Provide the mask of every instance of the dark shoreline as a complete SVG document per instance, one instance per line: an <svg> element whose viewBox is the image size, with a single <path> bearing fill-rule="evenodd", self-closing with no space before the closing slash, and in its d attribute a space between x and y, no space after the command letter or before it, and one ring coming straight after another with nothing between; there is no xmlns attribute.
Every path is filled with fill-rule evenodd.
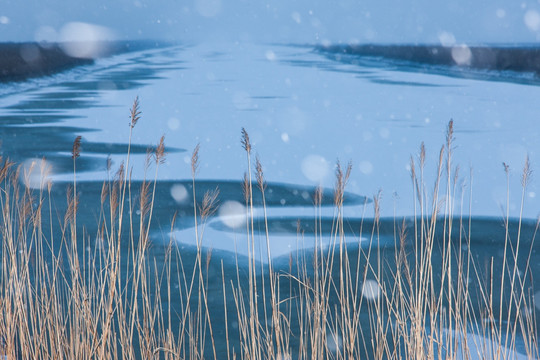
<svg viewBox="0 0 540 360"><path fill-rule="evenodd" d="M153 41L116 41L100 43L101 52L94 58L82 58L71 56L64 51L62 45L57 43L40 44L35 42L15 43L0 43L0 83L23 81L33 78L51 75L82 65L86 65L93 64L96 58L101 58L117 54L151 48L164 46L165 44Z"/></svg>
<svg viewBox="0 0 540 360"><path fill-rule="evenodd" d="M438 45L384 45L366 44L364 45L339 45L317 46L315 50L337 56L340 54L370 57L376 57L428 66L450 66L462 69L498 71L509 71L523 73L532 73L540 76L540 46L475 46L467 47L458 45L449 47Z"/></svg>

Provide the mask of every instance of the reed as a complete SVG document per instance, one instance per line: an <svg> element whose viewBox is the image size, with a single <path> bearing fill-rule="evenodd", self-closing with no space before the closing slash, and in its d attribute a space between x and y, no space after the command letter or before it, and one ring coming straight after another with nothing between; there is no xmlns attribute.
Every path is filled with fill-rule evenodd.
<svg viewBox="0 0 540 360"><path fill-rule="evenodd" d="M196 145L191 158L194 234L197 246L188 257L172 234L167 244L157 250L151 238L159 188L158 171L167 156L164 138L148 153L144 172L154 174L136 185L131 181L130 146L123 164L102 185L96 210L97 233L89 233L86 224L77 221L79 199L76 160L85 153L79 136L75 139L72 150L74 178L64 206L57 205L51 181L43 180L39 189L31 189L28 174L7 159L0 159L1 253L0 282L0 352L8 358L155 359L477 359L514 359L518 352L531 360L539 357L532 265L538 221L532 238L524 239L523 205L532 174L527 158L522 175L521 206L517 221L512 222L508 196L502 230L504 239L502 261L496 264L493 257L485 268L471 248L475 224L469 215L463 215L465 206L471 214L473 176L470 172L468 199L458 167L453 163L454 125L451 121L435 169L435 183L427 185L426 147L422 144L418 156L411 156L412 218L392 219L393 244L383 243L388 219L380 219L380 193L361 205L363 214L351 240L344 198L353 167L337 164L333 199L334 215L329 223L322 215L323 188L313 191L313 233L306 234L299 220L297 238L302 250L291 253L288 264L277 262L271 253L272 236L267 213L267 185L260 157L253 158L254 147L245 128L241 133L241 144L246 154L246 171L242 188L245 204L245 231L236 239L249 249L245 258L236 254L233 272L228 271L223 257L216 263L212 250L205 243L204 232L206 224L214 219L221 195L218 188L199 196L197 185L200 146ZM141 114L138 97L130 108L129 143ZM261 220L255 213L256 195L261 197ZM173 233L178 218L175 214L169 230ZM509 184L509 166L503 168Z"/></svg>

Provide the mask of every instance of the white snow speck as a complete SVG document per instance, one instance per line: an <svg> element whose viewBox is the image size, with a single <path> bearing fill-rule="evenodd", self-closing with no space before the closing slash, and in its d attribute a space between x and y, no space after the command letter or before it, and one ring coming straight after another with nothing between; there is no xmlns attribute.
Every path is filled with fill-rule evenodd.
<svg viewBox="0 0 540 360"><path fill-rule="evenodd" d="M539 31L540 29L540 13L534 10L529 10L525 13L524 18L524 22L528 29L532 31Z"/></svg>
<svg viewBox="0 0 540 360"><path fill-rule="evenodd" d="M171 187L170 191L171 195L173 198L177 203L181 203L185 202L188 198L188 192L185 186L181 184L176 184Z"/></svg>
<svg viewBox="0 0 540 360"><path fill-rule="evenodd" d="M167 124L170 130L175 130L179 129L180 125L180 120L176 118L172 117L168 120Z"/></svg>
<svg viewBox="0 0 540 360"><path fill-rule="evenodd" d="M496 10L496 16L500 19L504 18L506 15L506 11L504 9L500 8Z"/></svg>
<svg viewBox="0 0 540 360"><path fill-rule="evenodd" d="M441 32L438 37L440 42L442 46L447 47L453 46L456 42L455 36L452 33L448 32Z"/></svg>
<svg viewBox="0 0 540 360"><path fill-rule="evenodd" d="M535 293L534 298L535 307L540 310L540 291L539 291Z"/></svg>
<svg viewBox="0 0 540 360"><path fill-rule="evenodd" d="M528 195L530 198L534 198L536 197L536 193L534 191L530 191L528 194Z"/></svg>
<svg viewBox="0 0 540 360"><path fill-rule="evenodd" d="M310 155L303 159L301 166L301 170L305 177L314 182L322 182L323 180L328 174L330 170L330 166L327 160L321 156L317 155Z"/></svg>
<svg viewBox="0 0 540 360"><path fill-rule="evenodd" d="M7 16L0 16L0 24L7 25L5 24L9 24L10 20Z"/></svg>
<svg viewBox="0 0 540 360"><path fill-rule="evenodd" d="M362 285L362 296L366 298L366 299L373 300L377 299L380 295L380 288L376 280L366 280Z"/></svg>
<svg viewBox="0 0 540 360"><path fill-rule="evenodd" d="M289 135L286 133L282 133L281 136L281 140L286 143L288 143L290 140Z"/></svg>
<svg viewBox="0 0 540 360"><path fill-rule="evenodd" d="M457 65L470 65L472 58L472 53L470 49L467 45L460 45L452 48L451 53L453 59Z"/></svg>
<svg viewBox="0 0 540 360"><path fill-rule="evenodd" d="M364 174L371 174L373 171L373 166L371 162L365 160L360 162L359 167L360 171Z"/></svg>
<svg viewBox="0 0 540 360"><path fill-rule="evenodd" d="M233 229L237 228L245 224L246 218L246 210L244 205L239 202L235 201L226 201L220 206L219 211L219 219L227 226Z"/></svg>

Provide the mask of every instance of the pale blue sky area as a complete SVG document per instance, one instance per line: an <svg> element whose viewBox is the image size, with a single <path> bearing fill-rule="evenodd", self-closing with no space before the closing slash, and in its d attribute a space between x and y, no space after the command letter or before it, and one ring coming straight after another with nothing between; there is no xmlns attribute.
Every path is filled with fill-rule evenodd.
<svg viewBox="0 0 540 360"><path fill-rule="evenodd" d="M534 43L540 39L540 0L459 0L451 1L429 0L344 0L340 1L286 0L251 1L247 0L70 0L2 0L0 7L0 41L58 40L74 38L73 28L64 28L67 23L78 22L98 25L104 28L93 28L102 37L109 37L113 34L120 39L132 39L139 38L184 41L236 41L314 43L328 42L395 43ZM82 39L89 35L82 29Z"/></svg>

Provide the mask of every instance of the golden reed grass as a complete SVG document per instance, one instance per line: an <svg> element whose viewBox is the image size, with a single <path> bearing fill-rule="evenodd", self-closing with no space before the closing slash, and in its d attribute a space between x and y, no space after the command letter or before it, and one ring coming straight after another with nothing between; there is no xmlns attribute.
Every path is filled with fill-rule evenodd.
<svg viewBox="0 0 540 360"><path fill-rule="evenodd" d="M212 253L204 243L204 228L219 206L219 188L205 193L198 203L196 174L199 166L199 145L194 149L191 160L195 258L186 259L173 236L158 262L151 253L150 231L156 204L157 174L167 155L163 137L147 157L145 169L156 168L152 180L144 179L136 189L131 181L130 144L125 160L101 187L96 234L89 234L84 225L77 224L78 202L76 163L84 147L79 136L75 139L72 150L74 181L68 192L65 216L61 217L54 208L51 182L32 190L21 167L5 159L0 159L1 253L0 282L0 348L7 359L206 359L489 359L511 359L518 351L531 360L539 356L530 262L535 238L526 240L532 245L524 249L521 230L524 195L532 173L527 159L522 176L522 194L517 236L510 235L510 213L506 212L503 263L496 274L493 259L486 275L470 250L473 219L454 212L460 177L452 155L454 124L449 122L445 144L439 152L433 189L426 189L426 149L422 143L418 157L411 157L412 221L394 218L394 245L388 250L381 241L380 193L373 197L373 218L361 217L355 246L348 237L344 201L353 166L336 164L336 182L333 197L334 215L328 231L321 213L324 194L320 186L313 193L313 234L303 234L299 221L298 242L311 245L290 255L288 267L276 263L271 253L271 236L266 203L267 185L261 161L256 157L252 175L252 144L245 128L241 132L241 144L246 153L247 167L242 187L246 211L245 240L248 251L247 260L236 255L234 275L227 272L221 259L219 287L209 281ZM138 97L130 108L129 141L141 114ZM254 208L261 200L263 231L257 231ZM222 299L222 308L217 309L215 299ZM372 206L367 202L362 205L364 212ZM176 214L170 228L175 229Z"/></svg>

